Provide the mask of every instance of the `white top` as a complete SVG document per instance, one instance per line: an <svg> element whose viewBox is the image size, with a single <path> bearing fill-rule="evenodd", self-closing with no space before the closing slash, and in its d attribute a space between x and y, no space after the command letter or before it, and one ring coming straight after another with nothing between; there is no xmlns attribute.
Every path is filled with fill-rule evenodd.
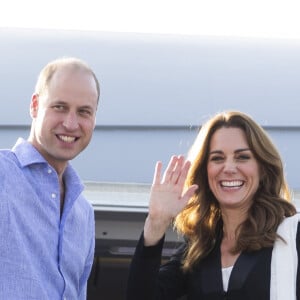
<svg viewBox="0 0 300 300"><path fill-rule="evenodd" d="M222 272L223 286L224 291L227 291L228 287L229 280L233 267L234 266L229 266L231 267L222 268Z"/></svg>

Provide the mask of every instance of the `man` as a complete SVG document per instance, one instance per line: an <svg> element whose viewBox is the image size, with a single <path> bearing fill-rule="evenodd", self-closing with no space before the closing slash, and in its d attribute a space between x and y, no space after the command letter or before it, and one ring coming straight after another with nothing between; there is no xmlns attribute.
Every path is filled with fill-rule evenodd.
<svg viewBox="0 0 300 300"><path fill-rule="evenodd" d="M16 300L29 299L45 300L68 299L86 299L86 287L94 256L94 209L82 195L83 185L69 161L79 154L90 142L95 125L100 91L99 83L93 71L82 61L75 58L63 58L51 62L43 68L37 81L35 91L31 99L30 112L32 119L31 131L27 141L20 138L12 150L0 150L0 299Z"/></svg>

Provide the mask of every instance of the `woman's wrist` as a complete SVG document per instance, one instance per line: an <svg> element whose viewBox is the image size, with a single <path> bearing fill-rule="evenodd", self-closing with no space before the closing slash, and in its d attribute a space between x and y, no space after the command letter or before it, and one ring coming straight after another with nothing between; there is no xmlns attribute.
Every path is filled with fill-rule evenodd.
<svg viewBox="0 0 300 300"><path fill-rule="evenodd" d="M149 216L147 216L144 227L144 245L147 246L153 246L157 244L163 237L170 223L170 222L163 221L159 220L154 220Z"/></svg>

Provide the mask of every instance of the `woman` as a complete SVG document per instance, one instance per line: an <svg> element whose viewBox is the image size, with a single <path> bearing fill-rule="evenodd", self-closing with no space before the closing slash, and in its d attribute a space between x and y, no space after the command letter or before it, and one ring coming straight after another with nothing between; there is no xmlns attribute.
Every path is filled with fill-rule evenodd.
<svg viewBox="0 0 300 300"><path fill-rule="evenodd" d="M185 162L183 156L173 156L162 178L161 174L162 166L161 162L157 163L150 195L149 210L141 237L132 261L128 282L127 300L140 299L187 299L210 300L220 299L267 300L272 299L292 300L299 296L299 280L297 262L298 257L297 246L300 240L296 210L290 201L290 193L284 177L283 166L279 153L266 133L253 119L244 113L232 111L218 114L208 121L201 129L189 154L189 159ZM165 231L173 220L176 230L185 237L185 241L168 262L160 266Z"/></svg>

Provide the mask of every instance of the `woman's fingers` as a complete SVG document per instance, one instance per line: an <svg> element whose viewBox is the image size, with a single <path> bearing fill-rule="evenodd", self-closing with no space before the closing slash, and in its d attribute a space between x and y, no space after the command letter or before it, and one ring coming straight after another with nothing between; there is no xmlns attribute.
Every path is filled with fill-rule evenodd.
<svg viewBox="0 0 300 300"><path fill-rule="evenodd" d="M184 156L180 155L181 156L172 156L166 169L163 178L162 183L177 183L181 175L182 170L184 163Z"/></svg>
<svg viewBox="0 0 300 300"><path fill-rule="evenodd" d="M180 173L178 175L177 184L182 187L184 186L185 181L187 177L188 172L191 165L190 161L185 161L183 165L180 170Z"/></svg>
<svg viewBox="0 0 300 300"><path fill-rule="evenodd" d="M153 180L153 185L155 185L160 184L161 180L161 176L162 162L158 161L156 164L155 169Z"/></svg>
<svg viewBox="0 0 300 300"><path fill-rule="evenodd" d="M181 156L172 156L166 169L163 175L163 178L161 178L162 168L162 163L163 162L159 161L156 163L154 175L153 180L153 185L172 184L184 187L183 186L189 170L191 164L189 161L185 161L184 156L180 155Z"/></svg>
<svg viewBox="0 0 300 300"><path fill-rule="evenodd" d="M163 179L163 183L169 183L171 180L173 175L173 171L176 165L178 159L177 156L172 156L166 169L164 173Z"/></svg>
<svg viewBox="0 0 300 300"><path fill-rule="evenodd" d="M171 173L170 182L177 185L178 181L182 175L183 168L184 164L184 157L182 156L178 156L175 164Z"/></svg>
<svg viewBox="0 0 300 300"><path fill-rule="evenodd" d="M190 161L185 161L184 156L180 155L181 156L172 156L166 169L162 177L162 162L158 161L156 164L153 180L152 190L163 192L167 192L171 198L176 196L177 200L183 197L183 190L186 178L187 178L188 172L191 165Z"/></svg>

